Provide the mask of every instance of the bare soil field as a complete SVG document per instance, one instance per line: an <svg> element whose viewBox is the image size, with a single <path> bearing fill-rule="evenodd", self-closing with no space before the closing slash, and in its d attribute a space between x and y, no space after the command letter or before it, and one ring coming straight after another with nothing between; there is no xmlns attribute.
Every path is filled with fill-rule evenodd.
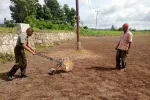
<svg viewBox="0 0 150 100"><path fill-rule="evenodd" d="M19 78L20 69L16 74L13 81L6 81L5 72L9 71L15 62L11 62L4 64L0 64L0 100L150 100L150 35L135 35L133 39L131 50L128 55L127 62L127 69L125 72L115 69L115 57L116 53L115 48L119 39L119 36L114 36L92 37L81 37L82 51L76 51L76 40L70 41L66 43L62 43L53 47L44 49L40 51L47 55L56 59L60 59L64 57L68 57L73 61L74 67L72 71L68 73L63 72L61 68L58 68L56 74L52 75L48 74L50 68L55 67L56 63L43 58L36 55L34 56L27 54L28 64L27 72L30 76L27 78L22 78L24 79Z"/></svg>

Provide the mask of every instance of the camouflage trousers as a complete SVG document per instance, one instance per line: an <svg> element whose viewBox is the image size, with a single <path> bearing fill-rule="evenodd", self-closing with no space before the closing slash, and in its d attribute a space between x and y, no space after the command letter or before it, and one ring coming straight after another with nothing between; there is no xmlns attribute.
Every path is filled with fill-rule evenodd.
<svg viewBox="0 0 150 100"><path fill-rule="evenodd" d="M116 68L121 69L122 68L126 68L126 64L127 56L127 52L128 51L124 50L117 49L116 58Z"/></svg>
<svg viewBox="0 0 150 100"><path fill-rule="evenodd" d="M27 63L27 61L24 49L25 48L18 46L17 45L14 49L15 57L15 64L12 68L9 73L10 73L11 76L14 76L18 69L20 68L21 74L22 75L26 73Z"/></svg>

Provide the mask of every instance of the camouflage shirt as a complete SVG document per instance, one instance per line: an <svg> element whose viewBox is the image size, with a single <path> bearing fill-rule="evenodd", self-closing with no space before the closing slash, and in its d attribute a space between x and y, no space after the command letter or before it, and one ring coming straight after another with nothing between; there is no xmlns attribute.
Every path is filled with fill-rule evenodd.
<svg viewBox="0 0 150 100"><path fill-rule="evenodd" d="M22 44L26 43L27 45L28 38L27 34L23 33L21 33L18 37L16 45L22 47L24 46Z"/></svg>

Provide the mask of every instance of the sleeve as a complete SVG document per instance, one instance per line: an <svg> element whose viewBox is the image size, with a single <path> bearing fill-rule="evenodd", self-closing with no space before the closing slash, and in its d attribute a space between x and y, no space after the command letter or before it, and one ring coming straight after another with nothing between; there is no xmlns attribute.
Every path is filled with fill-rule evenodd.
<svg viewBox="0 0 150 100"><path fill-rule="evenodd" d="M133 35L131 34L129 34L128 41L131 42L132 42Z"/></svg>

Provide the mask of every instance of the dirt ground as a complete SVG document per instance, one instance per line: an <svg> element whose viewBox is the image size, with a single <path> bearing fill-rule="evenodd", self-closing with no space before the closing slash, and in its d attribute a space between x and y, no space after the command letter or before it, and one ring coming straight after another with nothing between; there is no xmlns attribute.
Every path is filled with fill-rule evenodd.
<svg viewBox="0 0 150 100"><path fill-rule="evenodd" d="M133 43L130 51L128 57L127 65L127 69L125 72L115 69L115 53L116 55L115 47L120 36L89 37L81 37L81 42L83 50L81 51L76 51L76 40L75 40L42 50L43 53L54 58L59 59L63 57L69 57L72 62L74 63L74 67L72 71L68 73L63 72L60 67L57 71L55 75L49 75L48 73L50 68L54 67L57 64L41 57L37 56L27 55L28 61L28 65L27 72L30 76L27 78L22 79L18 77L20 70L16 73L13 81L6 81L4 73L10 70L14 63L12 62L4 64L0 64L0 100L150 100L150 35L136 35L133 39Z"/></svg>

